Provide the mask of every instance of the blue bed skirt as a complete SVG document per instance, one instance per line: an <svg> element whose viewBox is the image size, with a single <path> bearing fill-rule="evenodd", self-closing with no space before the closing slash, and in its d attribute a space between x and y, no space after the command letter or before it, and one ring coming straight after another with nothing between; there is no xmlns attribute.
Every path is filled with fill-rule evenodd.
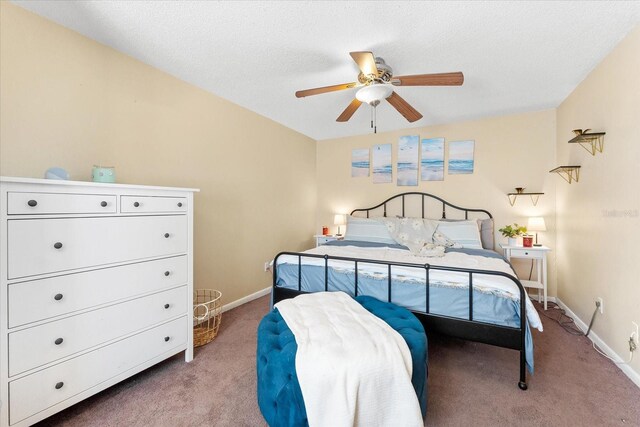
<svg viewBox="0 0 640 427"><path fill-rule="evenodd" d="M308 426L305 406L295 369L295 359L297 348L295 337L276 308L275 309L263 318L258 328L257 351L257 387L259 407L265 419L270 426ZM413 368L412 383L420 403L423 418L426 414L427 390L427 338L422 324L409 310L390 303L380 301L370 296L360 296L355 298L365 309L383 320L399 333L404 338L411 352Z"/></svg>

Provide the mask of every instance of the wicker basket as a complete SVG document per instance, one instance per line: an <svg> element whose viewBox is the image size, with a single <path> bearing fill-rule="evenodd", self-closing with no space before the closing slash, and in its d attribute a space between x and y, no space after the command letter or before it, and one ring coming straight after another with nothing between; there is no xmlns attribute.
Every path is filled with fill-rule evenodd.
<svg viewBox="0 0 640 427"><path fill-rule="evenodd" d="M217 335L221 320L222 309L221 298L222 295L220 291L208 289L200 289L194 291L194 299L193 303L194 317L193 323L194 327L193 335L194 347L198 347L206 344L212 341Z"/></svg>

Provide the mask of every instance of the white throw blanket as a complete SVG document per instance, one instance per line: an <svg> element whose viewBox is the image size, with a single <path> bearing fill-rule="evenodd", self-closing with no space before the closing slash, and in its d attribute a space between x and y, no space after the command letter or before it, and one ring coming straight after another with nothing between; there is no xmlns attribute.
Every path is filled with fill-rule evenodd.
<svg viewBox="0 0 640 427"><path fill-rule="evenodd" d="M412 370L411 354L402 336L382 320L370 313L344 292L319 292L281 301L275 305L293 333L298 347L296 355L296 370L302 393L310 426L344 427L359 426L424 426L419 403L411 382Z"/></svg>

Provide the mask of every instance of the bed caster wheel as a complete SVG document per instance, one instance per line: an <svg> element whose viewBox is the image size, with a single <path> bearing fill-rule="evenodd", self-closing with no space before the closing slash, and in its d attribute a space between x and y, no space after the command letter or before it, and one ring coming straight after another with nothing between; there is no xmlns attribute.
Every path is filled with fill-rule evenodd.
<svg viewBox="0 0 640 427"><path fill-rule="evenodd" d="M528 386L527 386L526 382L520 381L518 384L519 388L522 390L527 390Z"/></svg>

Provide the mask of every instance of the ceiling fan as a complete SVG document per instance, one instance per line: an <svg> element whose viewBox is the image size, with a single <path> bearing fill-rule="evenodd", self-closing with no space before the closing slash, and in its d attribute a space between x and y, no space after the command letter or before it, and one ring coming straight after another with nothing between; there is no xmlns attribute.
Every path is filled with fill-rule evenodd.
<svg viewBox="0 0 640 427"><path fill-rule="evenodd" d="M375 57L370 51L350 52L350 54L360 69L357 82L328 86L298 91L294 94L299 98L354 88L360 88L356 94L355 98L338 117L335 121L344 122L349 120L362 103L367 103L375 109L384 98L410 122L414 122L424 117L393 90L393 86L458 86L463 84L464 77L462 72L400 76L394 76L392 68L380 57ZM372 129L375 123L372 119Z"/></svg>

